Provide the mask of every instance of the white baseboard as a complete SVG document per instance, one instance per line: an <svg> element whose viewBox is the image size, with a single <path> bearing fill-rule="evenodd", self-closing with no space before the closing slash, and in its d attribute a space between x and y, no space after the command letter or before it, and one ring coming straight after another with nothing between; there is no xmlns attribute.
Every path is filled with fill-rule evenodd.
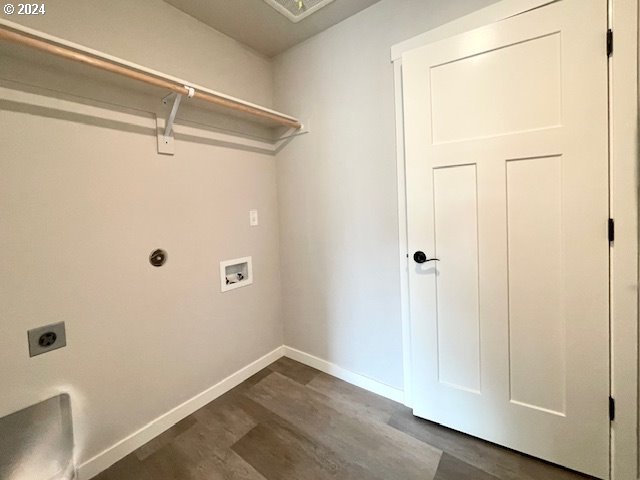
<svg viewBox="0 0 640 480"><path fill-rule="evenodd" d="M403 391L343 368L330 362L288 346L281 346L232 374L216 384L155 419L145 426L82 464L77 469L77 480L89 480L191 414L241 383L248 378L280 358L285 356L367 390L395 401L402 403L404 395Z"/></svg>
<svg viewBox="0 0 640 480"><path fill-rule="evenodd" d="M382 383L370 378L353 372L323 359L288 346L284 346L284 356L292 359L309 366L359 387L397 402L403 403L404 399L404 391Z"/></svg>
<svg viewBox="0 0 640 480"><path fill-rule="evenodd" d="M77 470L77 480L88 480L106 469L138 448L162 433L186 417L241 383L248 378L269 365L284 355L284 347L281 346L241 369L204 391L200 393L157 418L142 428L80 465Z"/></svg>

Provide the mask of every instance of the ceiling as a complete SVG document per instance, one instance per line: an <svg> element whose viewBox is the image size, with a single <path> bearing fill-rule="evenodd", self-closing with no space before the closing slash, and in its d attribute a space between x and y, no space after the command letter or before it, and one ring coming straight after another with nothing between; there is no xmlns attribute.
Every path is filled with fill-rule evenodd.
<svg viewBox="0 0 640 480"><path fill-rule="evenodd" d="M168 3L206 24L269 57L274 56L378 2L380 0L335 0L297 23L293 23L262 0L164 0Z"/></svg>

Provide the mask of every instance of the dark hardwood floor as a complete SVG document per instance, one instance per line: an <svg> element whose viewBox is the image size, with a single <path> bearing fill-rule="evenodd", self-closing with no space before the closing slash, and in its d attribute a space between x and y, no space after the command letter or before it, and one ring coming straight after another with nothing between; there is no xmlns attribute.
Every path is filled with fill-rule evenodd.
<svg viewBox="0 0 640 480"><path fill-rule="evenodd" d="M412 416L409 408L356 387L287 358L282 358L140 448L95 478L99 480L320 480L328 479L365 480L572 480L589 478L465 435Z"/></svg>

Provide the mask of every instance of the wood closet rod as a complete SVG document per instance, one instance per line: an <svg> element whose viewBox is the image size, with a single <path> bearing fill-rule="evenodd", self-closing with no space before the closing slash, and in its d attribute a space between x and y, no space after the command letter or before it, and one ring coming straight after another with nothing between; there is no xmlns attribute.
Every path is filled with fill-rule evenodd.
<svg viewBox="0 0 640 480"><path fill-rule="evenodd" d="M63 58L81 63L133 79L183 95L188 95L189 87L170 80L164 79L124 66L95 57L67 47L53 44L22 33L10 30L0 25L0 39L23 45ZM261 109L211 93L196 89L193 97L226 108L271 121L279 125L297 129L301 128L302 124L297 120Z"/></svg>

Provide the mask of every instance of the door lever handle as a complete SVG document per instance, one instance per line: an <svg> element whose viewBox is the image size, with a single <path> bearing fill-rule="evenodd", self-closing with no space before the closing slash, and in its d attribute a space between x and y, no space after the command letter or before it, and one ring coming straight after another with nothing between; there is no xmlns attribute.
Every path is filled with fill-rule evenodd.
<svg viewBox="0 0 640 480"><path fill-rule="evenodd" d="M432 261L441 261L437 258L427 258L426 254L424 252L420 251L416 251L413 256L413 258L415 262L420 264Z"/></svg>

